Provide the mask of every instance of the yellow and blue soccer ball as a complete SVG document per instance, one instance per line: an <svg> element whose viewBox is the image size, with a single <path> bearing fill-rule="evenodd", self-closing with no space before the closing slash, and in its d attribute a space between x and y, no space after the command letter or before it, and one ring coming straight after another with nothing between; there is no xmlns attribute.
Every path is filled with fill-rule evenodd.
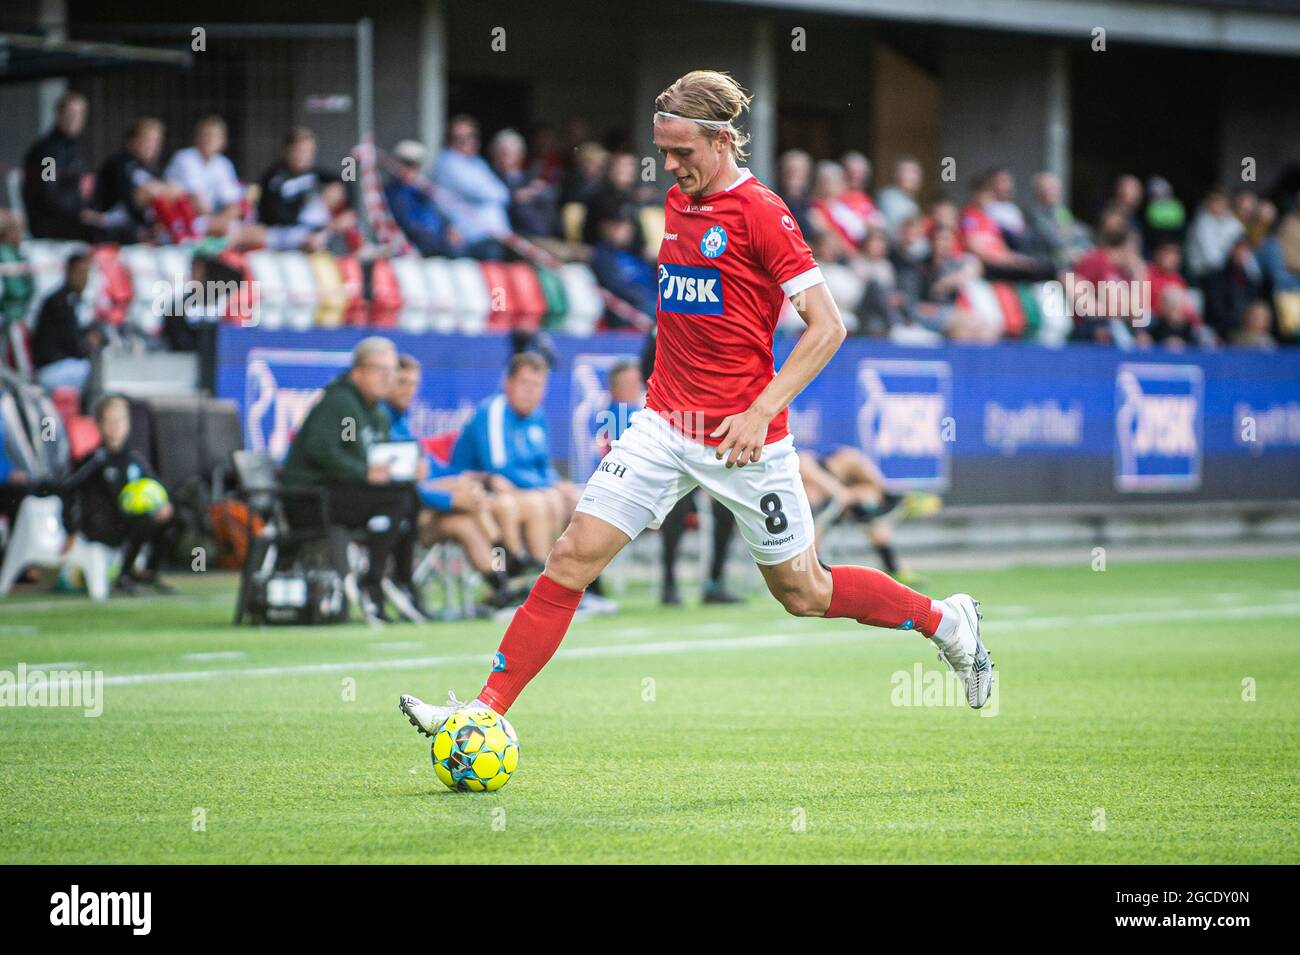
<svg viewBox="0 0 1300 955"><path fill-rule="evenodd" d="M158 510L168 503L168 495L164 485L151 478L139 478L128 483L122 488L118 499L119 507L124 514L135 516L151 514Z"/></svg>
<svg viewBox="0 0 1300 955"><path fill-rule="evenodd" d="M513 728L506 718L488 708L461 708L447 718L434 732L432 744L432 760L435 773L444 784L456 791L492 792L500 789L508 782L517 768L519 756L519 741Z"/></svg>

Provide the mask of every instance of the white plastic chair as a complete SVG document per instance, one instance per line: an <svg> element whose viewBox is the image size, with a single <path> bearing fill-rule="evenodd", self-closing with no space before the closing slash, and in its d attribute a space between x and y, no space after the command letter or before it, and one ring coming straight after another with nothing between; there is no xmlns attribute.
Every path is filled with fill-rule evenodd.
<svg viewBox="0 0 1300 955"><path fill-rule="evenodd" d="M108 599L111 568L118 558L118 549L76 536L67 554L62 553L67 537L62 521L62 500L57 497L32 497L24 498L17 514L0 571L0 596L6 596L23 571L30 566L55 567L80 570L92 600Z"/></svg>
<svg viewBox="0 0 1300 955"><path fill-rule="evenodd" d="M402 330L411 333L422 333L429 330L432 318L433 297L426 278L424 260L417 255L405 255L389 259L402 296L403 304L398 321Z"/></svg>
<svg viewBox="0 0 1300 955"><path fill-rule="evenodd" d="M268 250L255 250L247 254L246 260L252 279L256 284L257 294L253 297L256 304L253 324L264 329L273 330L283 328L286 324L289 307L289 291L276 253Z"/></svg>
<svg viewBox="0 0 1300 955"><path fill-rule="evenodd" d="M577 335L591 335L604 311L604 303L593 273L589 267L581 263L567 263L560 268L559 273L564 285L568 307L563 326L564 332Z"/></svg>
<svg viewBox="0 0 1300 955"><path fill-rule="evenodd" d="M458 330L465 334L480 334L485 330L492 305L491 294L480 263L476 260L467 258L452 259L450 265L456 287L459 306L457 317Z"/></svg>
<svg viewBox="0 0 1300 955"><path fill-rule="evenodd" d="M277 252L281 274L285 279L288 301L286 326L295 331L307 331L314 327L315 315L320 299L320 292L307 255L299 251Z"/></svg>
<svg viewBox="0 0 1300 955"><path fill-rule="evenodd" d="M425 260L424 267L432 302L432 330L439 333L455 333L458 329L458 316L459 300L456 277L450 260L439 258L430 258Z"/></svg>

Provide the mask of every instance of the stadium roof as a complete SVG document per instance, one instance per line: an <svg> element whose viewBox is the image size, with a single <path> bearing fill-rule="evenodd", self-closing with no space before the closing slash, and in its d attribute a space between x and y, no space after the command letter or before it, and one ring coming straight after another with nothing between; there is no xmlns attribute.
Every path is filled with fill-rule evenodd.
<svg viewBox="0 0 1300 955"><path fill-rule="evenodd" d="M1105 27L1110 41L1300 56L1300 3L1295 0L1133 0L1124 3L1111 0L720 0L727 3L888 20L910 21L982 29L1077 37L1090 35L1094 27Z"/></svg>
<svg viewBox="0 0 1300 955"><path fill-rule="evenodd" d="M0 84L22 82L145 65L157 65L188 68L193 58L189 52L101 43L48 39L38 36L16 33L0 33Z"/></svg>

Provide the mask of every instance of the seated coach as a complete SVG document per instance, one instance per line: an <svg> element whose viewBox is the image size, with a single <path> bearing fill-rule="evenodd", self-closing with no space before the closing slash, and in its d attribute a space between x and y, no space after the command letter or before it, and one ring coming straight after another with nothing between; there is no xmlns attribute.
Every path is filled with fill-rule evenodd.
<svg viewBox="0 0 1300 955"><path fill-rule="evenodd" d="M391 480L388 465L370 463L370 448L389 439L389 416L382 402L394 385L399 359L392 341L372 336L358 343L353 352L351 368L328 384L295 436L282 473L282 482L288 491L324 489L331 524L365 530L370 563L363 587L380 617L385 619L382 583L390 557L395 557L394 582L409 593L414 592L410 577L416 500L411 483ZM290 493L285 499L286 515L295 526L311 526L319 522L318 504L307 495Z"/></svg>

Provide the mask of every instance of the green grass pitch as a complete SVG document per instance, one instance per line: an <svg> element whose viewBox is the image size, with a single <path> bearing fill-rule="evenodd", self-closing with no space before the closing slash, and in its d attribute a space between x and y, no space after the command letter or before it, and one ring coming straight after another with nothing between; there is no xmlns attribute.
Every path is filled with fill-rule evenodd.
<svg viewBox="0 0 1300 955"><path fill-rule="evenodd" d="M523 751L516 777L496 795L452 794L432 774L428 745L396 711L398 694L476 693L503 624L267 629L230 627L231 577L177 578L179 598L115 600L103 605L47 593L17 595L0 605L0 671L52 663L105 672L103 715L93 719L67 708L0 707L0 862L878 862L1300 863L1300 559L1117 563L1098 573L1082 558L1077 565L935 573L927 591L970 590L985 604L985 638L1000 669L996 716L927 702L913 675L942 669L919 635L860 628L851 622L790 619L764 594L742 608L661 609L633 594L620 617L579 621L557 657L510 711Z"/></svg>

